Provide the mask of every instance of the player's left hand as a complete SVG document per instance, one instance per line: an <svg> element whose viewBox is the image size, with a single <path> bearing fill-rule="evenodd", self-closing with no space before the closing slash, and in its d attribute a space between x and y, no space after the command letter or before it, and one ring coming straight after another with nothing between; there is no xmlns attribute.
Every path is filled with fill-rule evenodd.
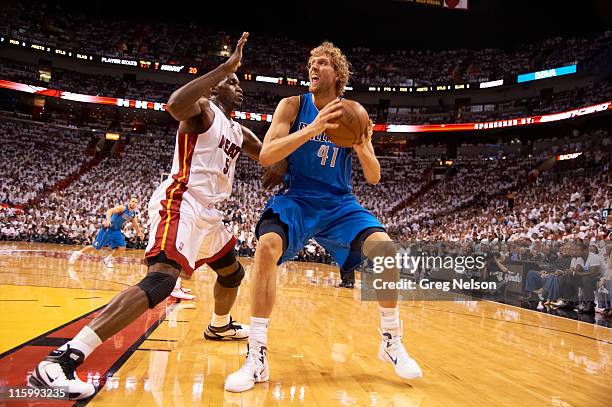
<svg viewBox="0 0 612 407"><path fill-rule="evenodd" d="M282 183L285 174L287 170L288 163L287 160L282 160L265 169L262 179L262 186L265 190L269 190Z"/></svg>
<svg viewBox="0 0 612 407"><path fill-rule="evenodd" d="M230 72L235 73L241 64L241 60L243 55L243 48L247 41L249 33L244 31L236 46L232 54L224 64Z"/></svg>
<svg viewBox="0 0 612 407"><path fill-rule="evenodd" d="M361 135L361 138L359 143L352 146L355 151L359 153L364 152L369 149L370 144L371 146L371 139L373 132L373 124L371 120L369 120L367 128L365 133Z"/></svg>
<svg viewBox="0 0 612 407"><path fill-rule="evenodd" d="M144 233L140 233L139 236L142 241L143 239L144 241L145 237Z"/></svg>

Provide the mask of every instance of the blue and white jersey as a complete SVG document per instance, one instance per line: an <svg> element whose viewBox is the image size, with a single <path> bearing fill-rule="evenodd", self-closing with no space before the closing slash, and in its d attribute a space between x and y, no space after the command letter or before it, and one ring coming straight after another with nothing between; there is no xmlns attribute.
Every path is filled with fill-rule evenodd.
<svg viewBox="0 0 612 407"><path fill-rule="evenodd" d="M327 136L323 133L312 138L302 145L288 156L288 169L284 180L290 192L301 192L330 193L340 195L350 194L352 190L351 184L352 168L352 149L339 146L331 142ZM313 97L311 93L300 95L300 105L298 113L290 131L292 133L297 131L313 122L319 112L313 101Z"/></svg>
<svg viewBox="0 0 612 407"><path fill-rule="evenodd" d="M126 221L130 221L134 218L136 211L129 211L129 207L126 203L125 210L120 214L114 214L111 216L110 229L121 230Z"/></svg>

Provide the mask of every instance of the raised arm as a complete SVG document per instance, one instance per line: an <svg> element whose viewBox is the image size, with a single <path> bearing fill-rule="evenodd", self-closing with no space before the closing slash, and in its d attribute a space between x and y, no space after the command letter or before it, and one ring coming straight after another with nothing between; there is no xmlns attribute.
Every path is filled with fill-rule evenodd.
<svg viewBox="0 0 612 407"><path fill-rule="evenodd" d="M173 92L168 101L166 109L177 121L183 121L202 114L203 109L208 109L207 116L214 116L210 109L208 99L212 88L228 75L235 72L240 65L243 49L248 37L248 32L244 32L238 42L234 51L228 60L213 70L189 82ZM199 99L203 97L207 99L203 102Z"/></svg>
<svg viewBox="0 0 612 407"><path fill-rule="evenodd" d="M297 115L299 107L299 96L293 96L282 100L277 107L273 117L271 125L265 136L262 148L259 156L259 160L263 167L268 167L286 158L294 151L311 138L324 132L328 129L334 129L338 127L338 124L330 122L342 115L342 106L339 99L335 99L323 108L312 123L305 127L293 133L289 134L291 126Z"/></svg>

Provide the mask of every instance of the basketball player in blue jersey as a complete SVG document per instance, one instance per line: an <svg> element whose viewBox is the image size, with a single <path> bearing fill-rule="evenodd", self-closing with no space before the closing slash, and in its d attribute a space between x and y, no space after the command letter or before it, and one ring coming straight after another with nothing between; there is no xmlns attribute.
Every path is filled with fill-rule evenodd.
<svg viewBox="0 0 612 407"><path fill-rule="evenodd" d="M310 93L283 99L275 111L272 123L265 137L260 156L261 165L268 166L287 159L288 167L285 182L288 188L270 199L256 228L256 234L259 240L255 254L252 282L252 316L247 359L241 368L227 377L224 388L235 393L252 389L255 383L269 381L267 331L275 299L277 265L292 259L312 236L329 252L344 270L349 270L359 264L363 255L370 258L381 255L395 256L392 244L379 244L392 241L380 223L371 213L360 206L351 191L352 156L354 151L362 167L367 183L376 184L380 179L380 167L371 142L371 123L368 134L362 135L361 143L349 148L340 147L329 141L324 132L339 126L333 121L343 114L340 99L349 77L349 64L342 51L327 41L312 51L308 62ZM382 334L378 357L392 364L400 377L407 379L422 377L422 373L417 363L410 357L401 341L402 329L395 295L385 300L379 299ZM396 279L397 269L390 271Z"/></svg>
<svg viewBox="0 0 612 407"><path fill-rule="evenodd" d="M107 247L112 250L109 256L106 257L102 260L106 267L113 268L112 258L125 251L126 243L124 236L121 231L125 223L129 221L136 231L141 239L145 237L135 216L135 211L138 204L138 198L132 196L127 205L119 205L111 209L107 210L105 220L99 229L93 244L73 253L69 259L69 263L72 264L82 255L95 250L99 251L103 248Z"/></svg>
<svg viewBox="0 0 612 407"><path fill-rule="evenodd" d="M140 238L144 240L144 235L135 216L135 212L138 202L137 197L131 197L128 205L119 205L106 211L106 218L102 226L98 231L95 239L92 245L87 246L81 250L73 252L69 259L69 264L73 264L84 254L91 252L95 250L99 251L105 247L111 248L111 254L103 259L103 264L108 268L114 268L112 258L125 251L126 244L125 239L121 231L124 224L129 221L135 229ZM179 277L171 294L174 298L185 300L192 300L197 297L192 294L190 290L183 286Z"/></svg>

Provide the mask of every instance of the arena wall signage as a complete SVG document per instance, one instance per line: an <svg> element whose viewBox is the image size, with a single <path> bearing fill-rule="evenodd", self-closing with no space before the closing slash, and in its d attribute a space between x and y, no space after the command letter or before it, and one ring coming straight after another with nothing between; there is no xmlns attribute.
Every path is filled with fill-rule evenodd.
<svg viewBox="0 0 612 407"><path fill-rule="evenodd" d="M523 74L517 75L517 83L521 83L531 81L545 79L558 76L573 74L577 72L577 64L567 66L534 72Z"/></svg>
<svg viewBox="0 0 612 407"><path fill-rule="evenodd" d="M38 95L58 98L77 102L90 103L114 106L147 110L166 111L166 103L145 101L132 99L127 99L108 97L87 95L58 90L50 89L43 87L36 86L18 83L10 81L0 80L0 88L4 88Z"/></svg>
<svg viewBox="0 0 612 407"><path fill-rule="evenodd" d="M561 154L556 156L556 160L559 161L571 160L576 158L583 154L581 153L583 152L577 152L579 153L575 153Z"/></svg>
<svg viewBox="0 0 612 407"><path fill-rule="evenodd" d="M503 78L498 80L490 81L486 82L482 82L479 84L479 88L483 89L484 88L490 88L494 87L503 86L504 82Z"/></svg>
<svg viewBox="0 0 612 407"><path fill-rule="evenodd" d="M49 53L66 57L109 65L114 65L135 69L164 71L170 73L198 74L199 68L185 63L181 64L177 62L171 64L158 61L139 60L112 56L103 56L71 51L0 36L0 45L30 49L36 51ZM502 79L484 82L480 81L458 84L441 84L429 85L419 84L413 79L404 79L401 84L394 85L366 84L347 86L345 90L350 91L405 93L444 92L469 89L482 89L514 83L514 78L506 78L507 80ZM243 74L243 80L263 82L273 85L303 86L308 87L309 81L287 77L273 77L251 73ZM517 83L576 73L576 65L557 68L519 75ZM441 0L435 0L441 4Z"/></svg>
<svg viewBox="0 0 612 407"><path fill-rule="evenodd" d="M544 115L487 122L471 123L459 123L424 125L413 125L379 124L374 125L374 132L399 133L442 132L471 131L477 131L497 129L530 125L547 123L575 118L596 113L612 110L612 101L605 102L568 111ZM66 100L146 110L166 111L166 103L127 99L86 95L13 82L5 80L0 80L0 88L4 88L44 96L54 97ZM264 122L272 122L272 115L250 112L234 111L231 116L237 119Z"/></svg>

